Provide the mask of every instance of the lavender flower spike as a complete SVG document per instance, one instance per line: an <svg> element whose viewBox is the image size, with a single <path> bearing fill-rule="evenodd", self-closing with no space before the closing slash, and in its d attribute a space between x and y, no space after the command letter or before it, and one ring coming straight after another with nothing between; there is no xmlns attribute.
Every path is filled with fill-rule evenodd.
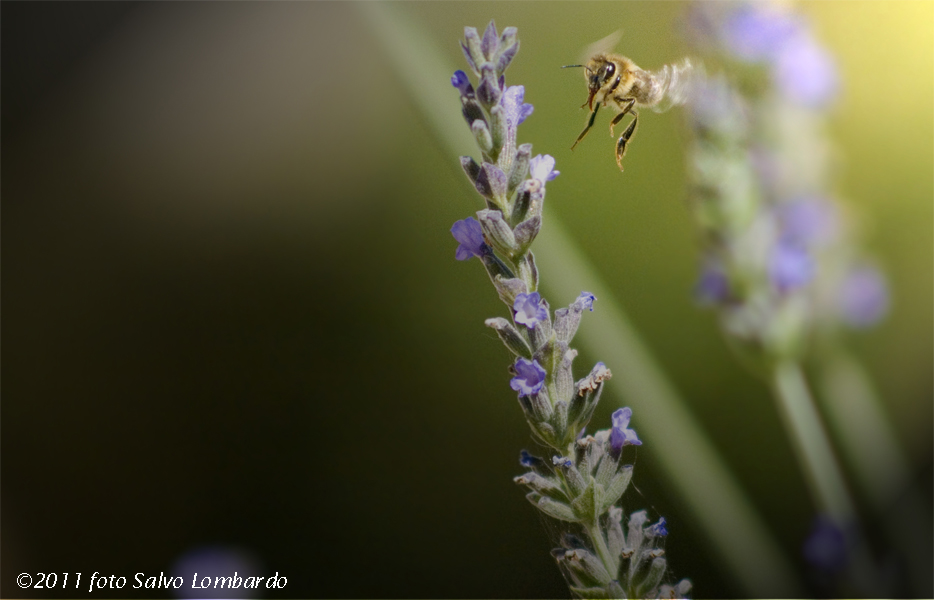
<svg viewBox="0 0 934 600"><path fill-rule="evenodd" d="M511 388L519 393L520 397L533 395L539 393L544 385L546 372L537 361L518 358L514 366L515 375L510 382Z"/></svg>
<svg viewBox="0 0 934 600"><path fill-rule="evenodd" d="M492 22L481 39L474 28L465 28L464 53L480 82L474 89L467 74L458 70L450 82L461 94L462 112L477 142L480 158L461 157L462 167L486 205L476 216L456 222L451 232L460 244L455 258L481 257L500 299L506 304L514 320L498 317L485 320L517 358L511 368L510 387L518 393L518 401L535 441L550 450L551 462L523 451L519 462L531 471L513 480L529 489L526 498L547 517L581 526L578 533L564 536L556 557L575 597L658 598L666 565L660 544L667 532L663 519L643 532L644 510L629 521L631 539L624 539L621 526L622 509L614 506L624 493L632 477L632 466L620 461L622 446L642 444L635 432L627 427L632 413L628 407L614 413L612 428L585 435L611 371L598 362L589 375L574 383L573 361L579 352L570 346L584 310L593 310L594 295L583 291L570 306L556 310L553 322L548 303L539 292L539 272L531 248L542 225L542 210L546 184L557 176L554 157L546 154L532 157L531 144L517 144L517 128L533 111L532 105L524 102L524 86L506 86L504 72L520 48L515 28L507 27L499 38ZM669 589L687 592L691 585L686 580Z"/></svg>
<svg viewBox="0 0 934 600"><path fill-rule="evenodd" d="M694 32L700 54L707 54L718 73L701 76L688 118L693 137L688 164L695 197L691 205L702 244L702 273L695 292L700 301L718 310L721 326L750 367L768 378L813 500L829 517L818 523L804 549L807 560L825 571L843 570L843 535L833 527L846 522L858 526L859 506L835 453L833 441L842 441L843 456L849 453L854 479L868 498L879 498L881 483L900 460L867 461L857 449L866 446L866 432L872 432L872 446L893 448L892 458L899 454L893 435L874 416L881 411L867 378L833 339L839 325L871 325L887 310L888 298L878 273L858 273L862 253L848 234L851 222L835 203L837 157L827 136L828 110L840 90L840 74L833 56L818 41L806 20L780 1L742 0L734 2L694 2ZM917 549L931 545L907 525L890 539L907 559L905 573L918 596L930 596L930 549L923 558ZM894 594L895 581L866 553L842 573L849 593L878 597ZM813 372L824 381L824 393L816 397L802 364L810 351L822 355ZM892 500L875 504L874 522L889 530ZM901 503L903 523L924 517L921 504ZM826 417L837 440L828 436L822 422ZM617 446L624 437L614 429Z"/></svg>
<svg viewBox="0 0 934 600"><path fill-rule="evenodd" d="M482 259L484 255L488 255L491 251L484 241L482 229L478 221L471 217L456 222L451 229L451 233L460 244L457 249L455 259L463 261L475 256Z"/></svg>

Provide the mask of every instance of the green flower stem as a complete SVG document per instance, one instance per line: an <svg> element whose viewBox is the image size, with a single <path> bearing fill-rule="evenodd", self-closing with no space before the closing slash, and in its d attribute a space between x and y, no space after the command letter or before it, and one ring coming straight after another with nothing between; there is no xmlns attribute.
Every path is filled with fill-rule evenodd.
<svg viewBox="0 0 934 600"><path fill-rule="evenodd" d="M594 523L586 525L586 530L594 545L595 551L603 564L609 574L614 575L619 571L619 566L618 562L614 561L606 544L602 529L598 523L599 515Z"/></svg>
<svg viewBox="0 0 934 600"><path fill-rule="evenodd" d="M548 373L548 377L547 390L552 404L554 404L555 399L559 397L556 384L552 373ZM558 452L568 452L568 448L563 449L557 448ZM573 456L573 454L569 452L568 456Z"/></svg>
<svg viewBox="0 0 934 600"><path fill-rule="evenodd" d="M910 467L870 380L860 363L842 348L835 348L821 364L819 373L820 391L819 399L834 437L839 441L843 456L861 490L866 496L877 514L886 519L891 526L883 528L893 545L900 548L909 566L908 572L914 591L920 595L930 586L930 566L934 561L928 535L933 528L931 514L919 492L912 484Z"/></svg>
<svg viewBox="0 0 934 600"><path fill-rule="evenodd" d="M755 509L706 436L633 329L624 312L585 257L565 232L556 214L549 214L546 226L535 242L540 265L548 265L548 293L556 298L574 298L585 288L600 298L600 309L583 321L577 338L593 355L600 356L620 374L607 390L620 405L627 403L640 413L640 437L655 441L652 448L667 473L670 486L690 511L726 570L750 597L762 596L764 590L774 597L803 597L796 574ZM458 103L448 81L454 69L440 58L446 54L405 16L397 3L361 2L355 4L375 38L381 42L387 57L428 125L453 156L475 152L473 136L449 113Z"/></svg>
<svg viewBox="0 0 934 600"><path fill-rule="evenodd" d="M820 396L830 427L839 440L857 481L874 507L880 510L890 507L896 498L910 483L911 475L909 467L869 380L861 366L842 349L838 349L829 360L822 363L820 374Z"/></svg>
<svg viewBox="0 0 934 600"><path fill-rule="evenodd" d="M785 361L777 363L773 372L773 386L783 420L814 500L822 512L826 513L837 524L841 531L851 530L858 517L840 468L837 462L801 369L797 362ZM883 591L877 588L878 576L865 540L860 540L852 549L848 569L850 579L875 596Z"/></svg>
<svg viewBox="0 0 934 600"><path fill-rule="evenodd" d="M800 367L796 362L782 361L775 366L772 377L773 387L780 411L799 462L803 469L806 481L816 504L842 527L855 518L855 508L847 490L842 474L833 453Z"/></svg>

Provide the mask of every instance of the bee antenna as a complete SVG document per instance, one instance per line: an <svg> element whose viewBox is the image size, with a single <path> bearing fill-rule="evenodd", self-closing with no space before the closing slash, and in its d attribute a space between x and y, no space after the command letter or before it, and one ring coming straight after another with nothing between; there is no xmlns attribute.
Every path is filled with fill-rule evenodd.
<svg viewBox="0 0 934 600"><path fill-rule="evenodd" d="M592 70L586 65L578 64L574 65L566 65L561 67L562 69L569 68L581 67L586 69L588 72L592 74Z"/></svg>

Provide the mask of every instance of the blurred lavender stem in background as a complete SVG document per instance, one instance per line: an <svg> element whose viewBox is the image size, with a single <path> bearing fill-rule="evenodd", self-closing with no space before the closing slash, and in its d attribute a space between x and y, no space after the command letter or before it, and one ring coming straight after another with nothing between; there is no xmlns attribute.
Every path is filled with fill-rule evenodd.
<svg viewBox="0 0 934 600"><path fill-rule="evenodd" d="M548 266L547 288L554 297L574 297L583 288L591 291L600 298L601 310L584 321L578 334L583 346L627 374L609 392L617 395L617 403L632 405L640 416L640 434L653 442L653 449L667 473L669 485L692 512L698 527L703 531L734 581L753 597L765 594L777 597L800 597L799 580L754 508L680 398L652 358L597 273L563 229L555 215L548 216L548 226L536 240L538 260ZM357 3L375 38L380 40L412 99L439 138L454 156L469 153L475 142L468 131L450 118L452 100L447 80L453 68L438 57L445 55L393 4Z"/></svg>
<svg viewBox="0 0 934 600"><path fill-rule="evenodd" d="M841 532L851 532L849 577L864 593L883 594L881 577L871 576L872 567L855 508L800 366L812 342L821 340L826 359L825 409L861 486L881 518L890 518L892 497L907 490L909 470L865 374L852 359L833 360L837 345L825 341L834 339L841 324L858 329L873 325L888 309L888 293L881 273L865 261L856 245L846 238L840 209L832 200L831 170L833 154L826 133L826 112L838 93L839 82L833 58L815 41L804 19L776 2L702 3L693 4L687 28L709 67L716 65L717 73L698 82L689 122L694 138L689 159L694 185L693 209L701 234L703 257L697 292L699 302L716 307L725 333L744 362L771 381L791 441L817 506ZM913 513L904 521L921 527L881 527L907 561L916 595L930 594L929 517L915 493L905 508Z"/></svg>
<svg viewBox="0 0 934 600"><path fill-rule="evenodd" d="M846 524L856 518L856 509L848 494L843 476L835 460L832 448L825 433L803 374L798 364L792 361L783 361L775 366L773 378L775 393L780 399L779 406L788 429L796 442L792 445L804 470L805 477L814 492L815 500L822 511L830 516L839 524Z"/></svg>
<svg viewBox="0 0 934 600"><path fill-rule="evenodd" d="M933 529L931 511L914 485L909 462L902 451L873 385L861 364L844 349L839 348L820 360L820 397L830 425L842 448L843 454L858 484L876 514L882 515L889 524L884 531L891 544L902 549L908 566L911 588L918 597L931 590L931 570L934 563L930 537Z"/></svg>

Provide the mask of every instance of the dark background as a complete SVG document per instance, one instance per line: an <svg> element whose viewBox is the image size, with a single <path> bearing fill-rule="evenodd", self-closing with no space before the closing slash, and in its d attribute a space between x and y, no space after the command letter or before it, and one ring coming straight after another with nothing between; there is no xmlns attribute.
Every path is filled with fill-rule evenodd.
<svg viewBox="0 0 934 600"><path fill-rule="evenodd" d="M481 322L504 311L476 263L455 263L449 225L477 209L453 155L448 157L407 96L355 8L341 4L164 4L3 2L0 6L3 225L2 596L59 597L91 594L18 589L14 579L21 571L121 575L169 573L180 556L204 545L234 549L290 582L278 595L292 597L554 597L568 594L550 555L548 534L510 478L519 473L518 450L531 444L507 383L509 356ZM459 68L462 25L518 25L523 48L509 74L537 108L523 132L566 173L549 186L549 202L614 287L619 298L796 565L813 510L765 386L737 366L718 334L714 317L693 307L694 244L687 214L677 119L666 114L640 124L639 151L627 156L627 193L620 199L609 142L596 135L573 156L566 149L582 124L580 83L552 68L573 61L581 47L622 24L647 64L661 64L683 53L672 26L683 7L677 4L442 4L401 5L447 52L442 58ZM865 239L890 273L895 309L883 327L849 340L873 375L927 500L931 494L932 366L932 188L930 4L909 2L883 20L879 3L835 3L804 6L841 61L849 88L831 127L847 161L840 187L864 223ZM649 508L670 521L669 559L676 575L692 577L697 597L729 597L743 593L711 555L645 445L626 509ZM879 106L878 87L849 75L866 66L863 49L849 40L869 30L879 38L874 58L892 69L892 108ZM605 425L614 406L604 405L593 422ZM93 596L133 596L129 588Z"/></svg>

